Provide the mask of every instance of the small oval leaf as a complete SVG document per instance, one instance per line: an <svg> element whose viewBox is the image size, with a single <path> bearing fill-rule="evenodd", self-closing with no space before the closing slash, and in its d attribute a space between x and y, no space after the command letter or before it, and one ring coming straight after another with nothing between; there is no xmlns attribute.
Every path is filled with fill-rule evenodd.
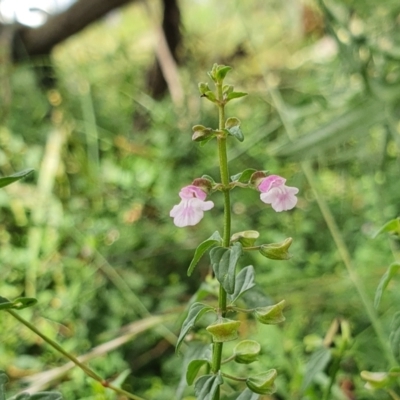
<svg viewBox="0 0 400 400"><path fill-rule="evenodd" d="M220 243L221 243L222 239L218 231L216 231L207 239L203 242L196 248L195 253L191 262L188 269L187 274L189 276L191 275L195 267L200 260L201 258L207 250L216 245Z"/></svg>
<svg viewBox="0 0 400 400"><path fill-rule="evenodd" d="M210 363L206 360L202 359L203 360L196 359L198 360L192 360L189 364L187 368L186 377L187 384L190 386L192 385L198 373L202 366L207 365Z"/></svg>
<svg viewBox="0 0 400 400"><path fill-rule="evenodd" d="M191 305L187 316L184 322L183 322L181 331L177 341L176 347L176 351L179 351L179 348L184 338L199 318L207 312L215 310L213 308L204 304L196 302Z"/></svg>

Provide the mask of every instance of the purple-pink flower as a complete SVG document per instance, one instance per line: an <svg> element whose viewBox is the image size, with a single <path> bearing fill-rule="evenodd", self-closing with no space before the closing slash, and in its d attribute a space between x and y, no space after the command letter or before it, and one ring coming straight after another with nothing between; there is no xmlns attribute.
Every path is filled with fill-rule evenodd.
<svg viewBox="0 0 400 400"><path fill-rule="evenodd" d="M204 215L204 211L210 210L215 204L211 201L204 201L207 196L206 192L199 187L193 185L189 185L182 188L179 194L181 201L179 204L174 206L170 212L170 216L174 218L174 224L178 227L193 226L200 222Z"/></svg>
<svg viewBox="0 0 400 400"><path fill-rule="evenodd" d="M290 187L285 185L286 179L283 178L277 175L271 175L262 179L258 187L261 193L260 196L261 201L267 204L271 204L272 208L277 212L285 211L294 208L297 203L297 199L296 195L299 191L299 189L294 187Z"/></svg>

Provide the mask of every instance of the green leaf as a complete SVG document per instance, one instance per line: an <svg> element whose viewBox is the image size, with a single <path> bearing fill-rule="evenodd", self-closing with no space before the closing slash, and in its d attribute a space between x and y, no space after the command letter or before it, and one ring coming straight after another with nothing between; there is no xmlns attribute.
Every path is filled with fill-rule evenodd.
<svg viewBox="0 0 400 400"><path fill-rule="evenodd" d="M387 232L398 235L399 237L400 233L400 218L396 218L388 222L384 225L375 233L373 237L377 237L380 233Z"/></svg>
<svg viewBox="0 0 400 400"><path fill-rule="evenodd" d="M306 366L306 369L301 388L302 394L308 387L314 379L316 375L324 370L331 359L332 355L330 350L324 346L316 350L311 356Z"/></svg>
<svg viewBox="0 0 400 400"><path fill-rule="evenodd" d="M248 93L242 92L233 92L229 93L226 97L227 101L229 101L236 98L240 98L245 96L249 94Z"/></svg>
<svg viewBox="0 0 400 400"><path fill-rule="evenodd" d="M236 400L259 400L259 394L257 394L251 391L250 389L246 388L240 395Z"/></svg>
<svg viewBox="0 0 400 400"><path fill-rule="evenodd" d="M187 274L189 276L191 275L195 267L200 260L201 258L207 250L216 245L220 243L221 243L222 239L218 231L216 231L207 239L203 242L196 248L195 253L191 262L188 269Z"/></svg>
<svg viewBox="0 0 400 400"><path fill-rule="evenodd" d="M219 386L223 383L223 379L220 374L215 375L205 375L201 377L196 381L195 386L195 393L198 400L214 400L214 397L217 392Z"/></svg>
<svg viewBox="0 0 400 400"><path fill-rule="evenodd" d="M37 303L37 299L33 298L20 297L11 302L7 299L0 296L0 310L13 309L21 310L22 309L33 306Z"/></svg>
<svg viewBox="0 0 400 400"><path fill-rule="evenodd" d="M199 145L202 147L206 145L207 143L213 139L214 139L214 136L212 135L207 138L199 142Z"/></svg>
<svg viewBox="0 0 400 400"><path fill-rule="evenodd" d="M30 168L19 172L9 176L3 177L0 178L0 188L4 187L25 177L34 171L34 170Z"/></svg>
<svg viewBox="0 0 400 400"><path fill-rule="evenodd" d="M210 91L210 89L207 83L204 83L202 82L198 84L198 87L201 95L204 95L205 93Z"/></svg>
<svg viewBox="0 0 400 400"><path fill-rule="evenodd" d="M239 258L242 254L242 247L240 243L236 242L231 248L217 247L213 248L210 252L210 257L213 270L217 279L223 287L228 294L233 294L235 289L235 269Z"/></svg>
<svg viewBox="0 0 400 400"><path fill-rule="evenodd" d="M210 363L206 360L202 359L203 360L192 360L187 367L186 378L187 383L189 386L192 385L198 373L202 366L207 365Z"/></svg>
<svg viewBox="0 0 400 400"><path fill-rule="evenodd" d="M377 288L375 295L374 305L377 309L378 308L380 303L383 292L386 288L391 280L400 269L400 263L396 262L390 265L388 269L382 277Z"/></svg>
<svg viewBox="0 0 400 400"><path fill-rule="evenodd" d="M188 366L191 361L197 359L207 360L211 360L212 355L211 344L198 341L192 341L184 353L182 363L183 368L181 369L180 378L177 388L175 399L180 400L183 398L183 393L187 390L186 371Z"/></svg>
<svg viewBox="0 0 400 400"><path fill-rule="evenodd" d="M391 332L389 338L390 343L393 354L397 361L398 362L400 363L400 312L397 312L394 316L391 326Z"/></svg>
<svg viewBox="0 0 400 400"><path fill-rule="evenodd" d="M208 91L204 93L205 94L201 96L204 97L205 97L209 100L213 102L216 102L217 100L215 95L212 91Z"/></svg>
<svg viewBox="0 0 400 400"><path fill-rule="evenodd" d="M228 72L232 69L230 66L225 66L219 65L216 71L216 75L215 75L218 82L222 82L226 76Z"/></svg>
<svg viewBox="0 0 400 400"><path fill-rule="evenodd" d="M242 269L239 273L236 278L235 289L233 294L229 296L232 303L234 303L241 295L255 286L254 277L255 273L254 271L254 267L250 265Z"/></svg>
<svg viewBox="0 0 400 400"><path fill-rule="evenodd" d="M252 168L248 168L250 169L247 169L242 172L235 175L231 176L231 181L234 182L248 183L251 177L257 170Z"/></svg>
<svg viewBox="0 0 400 400"><path fill-rule="evenodd" d="M196 302L191 305L187 316L184 322L183 322L181 331L177 341L176 347L176 351L179 351L179 348L184 338L189 331L195 324L197 320L207 312L215 310L210 306L204 304Z"/></svg>
<svg viewBox="0 0 400 400"><path fill-rule="evenodd" d="M225 129L225 130L229 135L233 136L238 140L241 142L245 141L244 140L244 136L240 128L240 127L237 126L230 129Z"/></svg>

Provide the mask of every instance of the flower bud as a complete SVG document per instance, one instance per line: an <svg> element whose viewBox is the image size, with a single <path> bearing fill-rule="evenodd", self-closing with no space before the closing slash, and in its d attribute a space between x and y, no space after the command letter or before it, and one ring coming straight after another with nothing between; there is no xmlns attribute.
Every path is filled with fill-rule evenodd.
<svg viewBox="0 0 400 400"><path fill-rule="evenodd" d="M277 376L277 371L274 369L269 370L269 371L252 376L247 379L246 382L247 387L253 392L259 394L266 394L268 395L274 393L276 390L274 382Z"/></svg>
<svg viewBox="0 0 400 400"><path fill-rule="evenodd" d="M258 321L263 324L278 324L286 320L282 312L285 305L285 300L283 300L276 304L271 306L263 307L256 308L255 312L255 316Z"/></svg>
<svg viewBox="0 0 400 400"><path fill-rule="evenodd" d="M259 252L264 256L264 257L275 260L287 260L291 257L288 251L289 248L292 243L292 238L288 238L283 241L284 242L278 243L267 244L261 245Z"/></svg>
<svg viewBox="0 0 400 400"><path fill-rule="evenodd" d="M202 83L199 83L198 87L201 95L204 96L206 92L209 92L210 90L210 89L207 83L200 82Z"/></svg>
<svg viewBox="0 0 400 400"><path fill-rule="evenodd" d="M223 93L224 95L228 95L233 92L234 88L234 86L230 85L224 85L223 88Z"/></svg>
<svg viewBox="0 0 400 400"><path fill-rule="evenodd" d="M194 125L192 129L193 131L192 140L198 142L203 141L208 139L213 135L213 131L211 128L207 128L201 125Z"/></svg>
<svg viewBox="0 0 400 400"><path fill-rule="evenodd" d="M198 187L203 190L206 194L208 194L212 188L212 182L209 180L205 178L197 178L193 180L192 185Z"/></svg>
<svg viewBox="0 0 400 400"><path fill-rule="evenodd" d="M258 187L258 186L261 182L267 175L268 174L264 171L257 171L253 173L250 178L249 183L256 188Z"/></svg>
<svg viewBox="0 0 400 400"><path fill-rule="evenodd" d="M213 337L213 342L224 342L231 341L237 339L238 335L238 329L240 325L240 321L236 321L224 318L221 320L214 324L208 326L206 329Z"/></svg>
<svg viewBox="0 0 400 400"><path fill-rule="evenodd" d="M249 364L255 361L257 361L261 348L260 344L258 342L251 340L243 340L236 345L233 351L235 358L235 362L243 364Z"/></svg>
<svg viewBox="0 0 400 400"><path fill-rule="evenodd" d="M231 240L231 242L234 242L239 241L242 245L244 247L251 247L253 246L260 235L257 231L253 230L249 230L247 231L239 232L232 235Z"/></svg>

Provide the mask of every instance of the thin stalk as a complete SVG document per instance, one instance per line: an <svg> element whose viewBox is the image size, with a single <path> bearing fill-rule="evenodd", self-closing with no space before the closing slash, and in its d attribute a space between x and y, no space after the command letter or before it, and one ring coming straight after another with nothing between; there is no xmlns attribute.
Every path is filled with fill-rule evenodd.
<svg viewBox="0 0 400 400"><path fill-rule="evenodd" d="M40 331L33 325L28 321L21 317L18 313L13 310L5 310L10 314L29 329L41 338L52 347L71 361L77 366L83 370L86 374L95 380L101 383L103 386L115 391L116 392L124 395L131 399L136 400L144 400L144 399L117 387L110 384L95 372L87 366L81 362L74 356L64 349L56 342L45 335Z"/></svg>
<svg viewBox="0 0 400 400"><path fill-rule="evenodd" d="M221 181L223 189L222 188L224 199L224 213L223 236L223 246L229 248L231 232L231 214L230 197L229 174L227 155L226 136L222 135L218 139L218 151ZM214 343L213 347L212 364L211 369L214 374L218 373L221 367L223 343ZM219 130L221 131L225 125L225 114L222 90L222 83L216 83L219 115ZM225 317L227 310L227 294L221 284L219 290L219 297L218 301L219 305L219 313L221 317ZM213 400L219 400L220 396L219 388Z"/></svg>
<svg viewBox="0 0 400 400"><path fill-rule="evenodd" d="M400 400L400 397L398 396L397 395L393 390L389 389L387 391L391 396L393 399L394 400Z"/></svg>

